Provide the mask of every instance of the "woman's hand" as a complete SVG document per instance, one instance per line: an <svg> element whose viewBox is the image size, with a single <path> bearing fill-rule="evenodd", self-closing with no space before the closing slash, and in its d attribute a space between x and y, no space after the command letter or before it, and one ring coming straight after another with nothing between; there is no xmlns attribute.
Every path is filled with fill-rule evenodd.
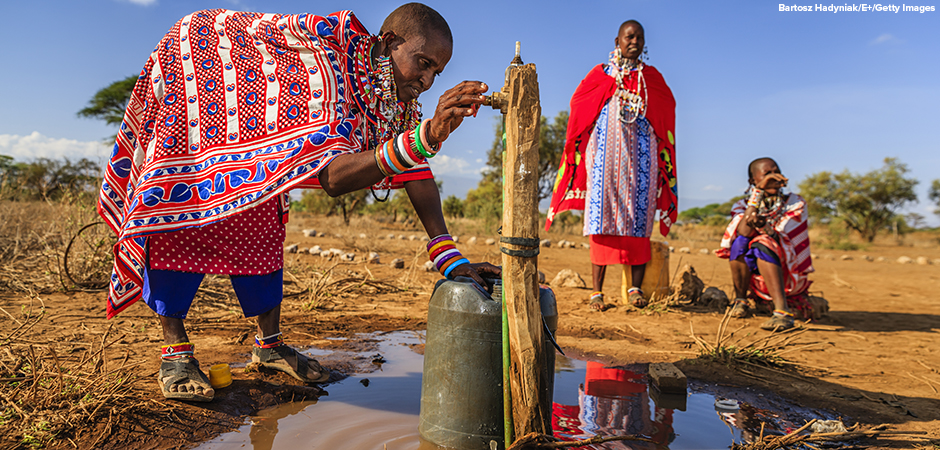
<svg viewBox="0 0 940 450"><path fill-rule="evenodd" d="M779 189L783 187L787 186L788 179L779 173L770 173L763 177L760 181L756 183L756 187L761 190L772 189Z"/></svg>
<svg viewBox="0 0 940 450"><path fill-rule="evenodd" d="M451 271L450 275L451 279L458 276L462 276L471 278L483 287L487 286L482 277L484 275L488 275L488 278L498 278L501 274L501 268L492 264L484 262L485 263L480 263L462 264Z"/></svg>
<svg viewBox="0 0 940 450"><path fill-rule="evenodd" d="M464 117L474 115L475 110L483 103L488 86L484 83L477 81L465 81L450 89L441 96L434 115L427 124L428 128L426 136L431 146L436 146L447 139L451 133L459 127Z"/></svg>

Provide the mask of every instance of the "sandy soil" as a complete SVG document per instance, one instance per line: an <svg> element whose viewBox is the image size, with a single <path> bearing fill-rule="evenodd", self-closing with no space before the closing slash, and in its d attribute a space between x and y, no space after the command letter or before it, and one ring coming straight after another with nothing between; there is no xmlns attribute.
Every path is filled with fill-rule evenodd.
<svg viewBox="0 0 940 450"><path fill-rule="evenodd" d="M690 377L724 385L765 387L808 406L833 410L853 423L888 424L890 429L927 432L930 438L940 439L940 304L935 293L940 291L940 265L898 264L898 256L940 258L937 242L925 241L916 246L872 245L863 251L816 250L813 291L829 300L831 311L797 341L823 344L787 354L786 358L805 367L799 372L756 371L752 377L701 358L690 334L690 323L699 337L713 340L723 312L677 307L641 310L619 305L604 312L591 312L587 305L588 289L555 287L559 309L559 343L563 347L611 364L674 361ZM104 320L104 292L73 292L34 296L0 292L0 335L22 326L23 312L43 301L47 315L9 348L22 352L28 345L78 349L95 342L115 342L106 349L103 365L132 367L135 400L145 405L119 417L102 416L53 442L52 448L184 448L238 426L246 415L271 405L316 395L318 388L302 386L282 374L234 370L235 384L221 391L210 404L167 403L154 383L163 335L151 310L139 303L114 320ZM326 340L371 331L424 330L429 296L439 274L424 272L424 243L406 237L423 233L357 218L350 228L330 219L294 214L288 228L287 244L299 244L301 250L315 245L357 252L356 262L329 261L309 253L286 255L290 273L284 291L319 290L320 296L302 294L285 298L282 327L288 342L296 346L367 348L369 342ZM243 317L224 280L215 279L198 298L187 323L203 368L220 362L242 367L249 359L253 322ZM670 254L671 273L688 264L694 267L705 284L731 292L727 261L698 251L717 247L717 239L710 233L684 233L669 244L691 252ZM590 284L590 265L586 248L564 249L543 247L539 263L549 282L562 268L572 268ZM482 243L491 236L457 223L461 250L474 261L500 262L497 246ZM367 368L365 363L327 357L321 361L333 370L333 380ZM620 270L611 267L605 289L609 301L620 298ZM746 327L738 333L759 336L763 316L734 321L732 328ZM899 438L874 442L877 448L915 448L926 441ZM15 447L19 437L2 431L1 447ZM370 250L379 253L381 265L359 262ZM303 229L327 231L328 237L303 237ZM552 233L550 238L586 242L584 237ZM388 264L397 257L405 260L405 269L395 269ZM882 262L866 261L864 255L887 258ZM479 237L475 245L466 243L473 234ZM393 233L397 239L375 239Z"/></svg>

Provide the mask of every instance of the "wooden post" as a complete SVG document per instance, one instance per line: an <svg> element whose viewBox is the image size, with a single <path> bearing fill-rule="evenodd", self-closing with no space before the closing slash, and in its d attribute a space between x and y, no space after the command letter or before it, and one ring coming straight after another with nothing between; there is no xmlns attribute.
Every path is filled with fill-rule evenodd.
<svg viewBox="0 0 940 450"><path fill-rule="evenodd" d="M538 188L539 130L541 113L535 64L509 66L507 81L501 93L505 113L506 149L503 164L504 179L502 236L500 246L509 250L533 250L533 246L508 244L507 238L535 239L537 251L539 217L537 195ZM503 288L508 315L511 368L510 382L512 399L513 427L517 438L532 432L551 434L550 412L539 399L545 385L542 375L545 364L543 328L539 299L537 257L513 256L502 252Z"/></svg>

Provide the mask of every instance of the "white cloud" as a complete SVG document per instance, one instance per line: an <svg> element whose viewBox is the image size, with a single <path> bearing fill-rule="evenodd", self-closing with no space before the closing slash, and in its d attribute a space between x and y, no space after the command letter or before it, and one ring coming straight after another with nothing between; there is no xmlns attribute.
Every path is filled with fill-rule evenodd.
<svg viewBox="0 0 940 450"><path fill-rule="evenodd" d="M870 45L877 45L887 43L902 43L902 40L889 33L884 33L879 36L870 42Z"/></svg>
<svg viewBox="0 0 940 450"><path fill-rule="evenodd" d="M466 160L459 158L452 157L447 155L440 154L429 160L429 163L435 176L448 175L478 175L484 168L477 166L473 166Z"/></svg>
<svg viewBox="0 0 940 450"><path fill-rule="evenodd" d="M718 185L706 185L706 186L702 188L702 190L707 191L715 191L715 192L724 190L723 189L723 187Z"/></svg>
<svg viewBox="0 0 940 450"><path fill-rule="evenodd" d="M103 161L109 154L109 147L98 141L80 141L69 139L47 137L38 132L25 136L5 134L0 134L0 155L10 156L19 161L28 161L37 158L62 159L78 160L84 158L94 161Z"/></svg>

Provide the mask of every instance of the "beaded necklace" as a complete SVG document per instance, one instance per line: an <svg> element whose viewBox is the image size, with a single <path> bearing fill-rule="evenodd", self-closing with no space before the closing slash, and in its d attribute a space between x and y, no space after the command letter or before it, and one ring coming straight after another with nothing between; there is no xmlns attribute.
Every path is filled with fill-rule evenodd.
<svg viewBox="0 0 940 450"><path fill-rule="evenodd" d="M371 55L376 43L384 39L380 36L370 36L359 40L354 51L352 75L360 96L354 96L367 120L365 138L367 149L372 149L405 130L414 129L421 121L421 105L416 99L406 103L398 100L391 61L388 56L375 57L376 63L373 67Z"/></svg>
<svg viewBox="0 0 940 450"><path fill-rule="evenodd" d="M645 66L642 61L623 58L619 46L610 54L610 64L614 71L617 89L614 96L619 99L620 105L617 109L618 119L625 123L633 123L641 115L645 115L648 99L647 86L644 79L642 70ZM637 73L635 90L625 87L624 82L624 77L629 78L632 71Z"/></svg>

